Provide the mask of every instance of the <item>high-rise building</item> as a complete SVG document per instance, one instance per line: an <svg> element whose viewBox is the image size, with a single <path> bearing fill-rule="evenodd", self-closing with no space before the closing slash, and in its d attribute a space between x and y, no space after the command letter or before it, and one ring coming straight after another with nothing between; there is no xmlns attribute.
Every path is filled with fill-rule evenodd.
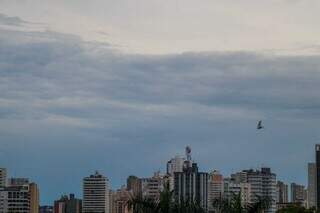
<svg viewBox="0 0 320 213"><path fill-rule="evenodd" d="M30 183L29 186L30 209L30 213L39 213L39 200L40 198L39 191L38 187L36 183Z"/></svg>
<svg viewBox="0 0 320 213"><path fill-rule="evenodd" d="M97 172L95 174L88 176L90 177L85 177L83 180L83 213L109 213L110 208L109 207L109 195L110 197L109 188L109 182L107 178Z"/></svg>
<svg viewBox="0 0 320 213"><path fill-rule="evenodd" d="M24 178L10 178L8 186L0 189L0 212L9 213L38 213L39 209L39 191L36 183L29 183L28 179Z"/></svg>
<svg viewBox="0 0 320 213"><path fill-rule="evenodd" d="M277 181L277 203L288 203L288 185L281 181Z"/></svg>
<svg viewBox="0 0 320 213"><path fill-rule="evenodd" d="M223 175L220 174L219 171L215 170L209 174L208 185L208 207L211 212L212 208L212 203L217 199L219 199L223 197L224 187Z"/></svg>
<svg viewBox="0 0 320 213"><path fill-rule="evenodd" d="M141 183L141 186L142 196L145 198L156 200L158 200L160 197L160 192L163 191L164 185L164 178L161 174L160 176L160 172L156 172L153 177L147 178L142 178L140 179Z"/></svg>
<svg viewBox="0 0 320 213"><path fill-rule="evenodd" d="M316 201L317 209L320 209L320 144L316 144L315 147L315 151L316 159L315 164L316 162Z"/></svg>
<svg viewBox="0 0 320 213"><path fill-rule="evenodd" d="M0 168L0 188L3 187L5 187L6 186L7 174L6 168Z"/></svg>
<svg viewBox="0 0 320 213"><path fill-rule="evenodd" d="M252 169L248 170L244 170L235 174L231 175L232 179L234 179L236 183L242 183L240 182L249 183L251 186L251 193L250 202L254 202L257 201L257 197L267 197L271 200L271 204L270 208L266 210L266 213L272 213L276 212L276 201L277 197L276 188L276 174L272 173L270 168L261 168L261 170L254 170Z"/></svg>
<svg viewBox="0 0 320 213"><path fill-rule="evenodd" d="M249 183L243 182L236 183L233 179L229 178L225 178L223 182L223 197L229 200L230 200L236 195L240 195L241 201L242 204L244 205L250 203L251 195L251 186Z"/></svg>
<svg viewBox="0 0 320 213"><path fill-rule="evenodd" d="M112 192L111 201L112 199L112 209L111 213L129 213L128 204L128 202L131 196L131 192L130 192L124 187L122 187L122 188L114 192Z"/></svg>
<svg viewBox="0 0 320 213"><path fill-rule="evenodd" d="M197 164L195 163L190 164L190 162L186 161L185 160L185 165L183 169L183 172L175 172L174 175L174 195L176 200L179 201L183 200L186 201L194 201L199 202L202 207L206 209L208 208L208 173L200 172L198 170Z"/></svg>
<svg viewBox="0 0 320 213"><path fill-rule="evenodd" d="M299 185L295 183L291 183L291 202L293 203L297 203L304 204L305 200L305 187L303 185Z"/></svg>
<svg viewBox="0 0 320 213"><path fill-rule="evenodd" d="M167 174L172 176L173 177L175 172L182 172L183 170L183 166L185 159L185 158L179 156L175 156L175 157L168 161L167 164Z"/></svg>
<svg viewBox="0 0 320 213"><path fill-rule="evenodd" d="M61 198L60 199L55 201L54 204L54 213L81 213L82 211L82 201L79 199L75 198L74 194L70 194L69 197L66 195L61 196Z"/></svg>
<svg viewBox="0 0 320 213"><path fill-rule="evenodd" d="M308 179L307 196L307 207L309 208L316 207L316 164L314 163L309 163L308 166Z"/></svg>
<svg viewBox="0 0 320 213"><path fill-rule="evenodd" d="M7 213L30 213L30 205L29 192L29 188L28 184L23 186L9 186L0 191L0 206L0 212Z"/></svg>
<svg viewBox="0 0 320 213"><path fill-rule="evenodd" d="M191 153L191 149L188 145L185 150L186 155L186 159L183 163L182 172L174 172L174 177L172 178L174 194L175 200L179 201L194 201L199 203L204 209L208 209L208 173L203 172L199 172L197 164L192 161ZM170 177L169 180L170 183Z"/></svg>
<svg viewBox="0 0 320 213"><path fill-rule="evenodd" d="M135 196L140 196L142 194L141 187L141 181L138 177L134 176L129 176L127 179L127 190L133 194Z"/></svg>

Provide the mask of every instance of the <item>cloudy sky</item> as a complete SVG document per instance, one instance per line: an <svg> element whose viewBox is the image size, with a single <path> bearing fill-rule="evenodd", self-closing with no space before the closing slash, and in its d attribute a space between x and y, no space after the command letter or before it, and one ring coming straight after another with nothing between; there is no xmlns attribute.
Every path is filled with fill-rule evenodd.
<svg viewBox="0 0 320 213"><path fill-rule="evenodd" d="M49 204L63 193L73 192L81 197L81 178L99 169L109 178L114 189L124 184L127 175L150 176L156 169L164 171L166 161L177 154L183 155L186 144L193 148L193 157L203 171L219 169L225 176L242 169L269 166L277 173L279 179L289 182L306 183L306 164L314 159L314 144L320 141L320 25L320 2L316 0L272 0L266 1L246 0L237 1L229 0L90 0L0 0L0 166L7 167L11 176L26 176L40 184L42 204ZM255 127L258 120L263 120L266 128L258 132Z"/></svg>

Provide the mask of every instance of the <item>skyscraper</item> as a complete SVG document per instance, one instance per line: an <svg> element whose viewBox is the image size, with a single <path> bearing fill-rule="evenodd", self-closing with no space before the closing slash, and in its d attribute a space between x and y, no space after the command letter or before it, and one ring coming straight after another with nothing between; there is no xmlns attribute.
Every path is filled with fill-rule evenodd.
<svg viewBox="0 0 320 213"><path fill-rule="evenodd" d="M316 204L316 164L314 163L308 163L308 177L307 198L307 207L310 208L318 206Z"/></svg>
<svg viewBox="0 0 320 213"><path fill-rule="evenodd" d="M277 203L288 203L288 185L281 181L277 181Z"/></svg>
<svg viewBox="0 0 320 213"><path fill-rule="evenodd" d="M83 180L83 213L109 213L109 182L107 178L97 172L95 174L88 176L90 177L85 177Z"/></svg>
<svg viewBox="0 0 320 213"><path fill-rule="evenodd" d="M305 200L305 187L303 185L299 185L295 183L291 183L291 202L293 203L297 203L304 204Z"/></svg>
<svg viewBox="0 0 320 213"><path fill-rule="evenodd" d="M174 172L174 194L175 198L178 202L182 200L185 201L193 201L198 202L203 208L208 209L208 173L200 172L199 173L197 164L192 162L191 155L191 148L186 146L186 152L187 160L184 161L183 168L183 172Z"/></svg>
<svg viewBox="0 0 320 213"><path fill-rule="evenodd" d="M6 182L7 176L6 168L0 168L0 188L3 187L5 187L6 186Z"/></svg>
<svg viewBox="0 0 320 213"><path fill-rule="evenodd" d="M208 183L208 200L209 210L212 210L212 206L211 204L217 199L222 198L224 189L224 185L223 176L216 170L215 170L209 174Z"/></svg>
<svg viewBox="0 0 320 213"><path fill-rule="evenodd" d="M315 146L316 164L316 201L317 209L320 209L320 144L316 144Z"/></svg>
<svg viewBox="0 0 320 213"><path fill-rule="evenodd" d="M39 211L39 200L40 198L38 186L36 183L30 183L29 186L30 202L30 213L38 213Z"/></svg>
<svg viewBox="0 0 320 213"><path fill-rule="evenodd" d="M277 197L276 190L276 174L272 173L270 168L261 168L261 170L254 170L252 169L248 170L244 170L230 176L237 182L245 182L250 184L251 186L251 195L250 202L254 202L257 200L257 196L262 197L267 197L271 199L271 204L270 208L265 211L268 213L272 213L276 212L276 201Z"/></svg>

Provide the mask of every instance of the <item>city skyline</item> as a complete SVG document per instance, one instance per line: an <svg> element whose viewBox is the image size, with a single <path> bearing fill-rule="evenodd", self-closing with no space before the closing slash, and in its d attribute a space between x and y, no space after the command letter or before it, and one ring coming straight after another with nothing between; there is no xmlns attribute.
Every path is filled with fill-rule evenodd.
<svg viewBox="0 0 320 213"><path fill-rule="evenodd" d="M62 200L67 195L82 197L83 195L82 190L84 190L84 184L81 188L82 181L92 178L96 181L96 178L102 178L106 183L107 189L115 192L122 189L124 187L130 187L128 182L124 182L117 186L112 187L112 182L104 173L100 173L99 170L94 170L96 171L86 174L94 174L87 177L78 177L80 181L78 184L79 185L77 191L78 191L75 195L73 191L65 192L61 192L57 195L57 199L60 195ZM183 160L183 162L189 162L188 165L193 167L194 163L198 171L197 163L194 162L191 157L191 149L188 145L185 149L190 149L190 153L187 154L185 151L185 156L182 154L173 156L173 158L167 160L167 169L161 170L154 170L154 177L161 175L169 175L173 177L175 172L181 173L183 166L180 162L174 162L177 166L173 166L173 171L171 165L173 160L178 158ZM237 173L221 174L222 178L227 178L223 181L229 181L229 176L236 179L236 184L240 179L234 178L242 172L253 172L253 173L257 172L261 169L264 170L265 166L259 166L261 167L249 168L243 168L232 172L239 172ZM2 178L2 182L5 181L10 185L11 184L7 182L11 180L25 181L29 182L29 178L25 178L24 176L19 177L13 176L9 178L10 174L8 174L8 170L5 168L0 168L0 173ZM132 177L139 178L142 182L142 186L144 181L149 179L152 174L148 174L143 176L136 174L132 174L124 178L126 179ZM207 170L200 170L205 172L208 176L209 181L209 173L212 174L218 172L219 176L221 170L218 168ZM48 202L44 202L41 198L40 205L43 206L49 206L53 204L53 200L44 199ZM281 183L287 184L287 189L290 182L291 186L298 183L285 181L282 179L278 178L278 173L276 180ZM307 188L309 182L305 183L299 183L298 187L302 187ZM292 187L287 195L293 196L292 192ZM294 202L296 201L287 198L287 202ZM309 171L306 171L305 176L309 176ZM163 190L163 187L160 183L159 187ZM41 194L41 197L46 197L45 195ZM9 179L3 179L3 177L7 177ZM208 194L211 192L207 192ZM58 191L58 187L57 188Z"/></svg>
<svg viewBox="0 0 320 213"><path fill-rule="evenodd" d="M147 177L159 170L166 172L166 162L178 154L183 155L183 147L190 146L194 151L193 158L199 165L199 171L219 170L223 174L231 174L244 168L270 167L283 182L307 185L308 162L314 162L314 144L320 143L319 127L320 123L320 80L319 21L320 1L272 0L261 3L250 0L232 1L204 0L200 3L193 0L180 1L156 0L94 0L89 2L84 0L46 0L0 0L0 166L8 169L8 176L28 177L39 185L43 196L41 203L48 204L60 197L61 193L81 195L81 178L98 170L109 178L113 189L119 189L129 175ZM263 122L264 129L256 130L258 120Z"/></svg>

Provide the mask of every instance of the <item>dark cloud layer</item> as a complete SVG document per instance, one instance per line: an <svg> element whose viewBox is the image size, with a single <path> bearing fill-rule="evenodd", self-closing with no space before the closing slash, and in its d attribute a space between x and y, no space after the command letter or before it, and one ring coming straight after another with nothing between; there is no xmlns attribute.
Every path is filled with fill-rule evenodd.
<svg viewBox="0 0 320 213"><path fill-rule="evenodd" d="M0 159L12 175L29 176L40 183L43 203L48 203L62 193L75 192L80 195L82 177L97 169L102 170L110 179L114 188L124 183L127 175L134 174L142 176L150 175L153 171L164 168L166 160L177 153L183 153L184 146L189 144L193 147L195 159L203 170L219 169L226 174L239 169L267 165L277 172L279 177L287 181L304 182L306 174L305 167L307 162L313 159L312 155L313 145L319 138L318 130L320 114L320 56L286 56L266 55L249 52L222 52L188 53L173 55L136 55L124 54L113 49L111 45L85 42L79 38L54 32L25 32L0 29L0 140L2 144ZM264 119L266 130L259 132L254 129L258 119ZM21 21L1 15L0 21L18 25Z"/></svg>

